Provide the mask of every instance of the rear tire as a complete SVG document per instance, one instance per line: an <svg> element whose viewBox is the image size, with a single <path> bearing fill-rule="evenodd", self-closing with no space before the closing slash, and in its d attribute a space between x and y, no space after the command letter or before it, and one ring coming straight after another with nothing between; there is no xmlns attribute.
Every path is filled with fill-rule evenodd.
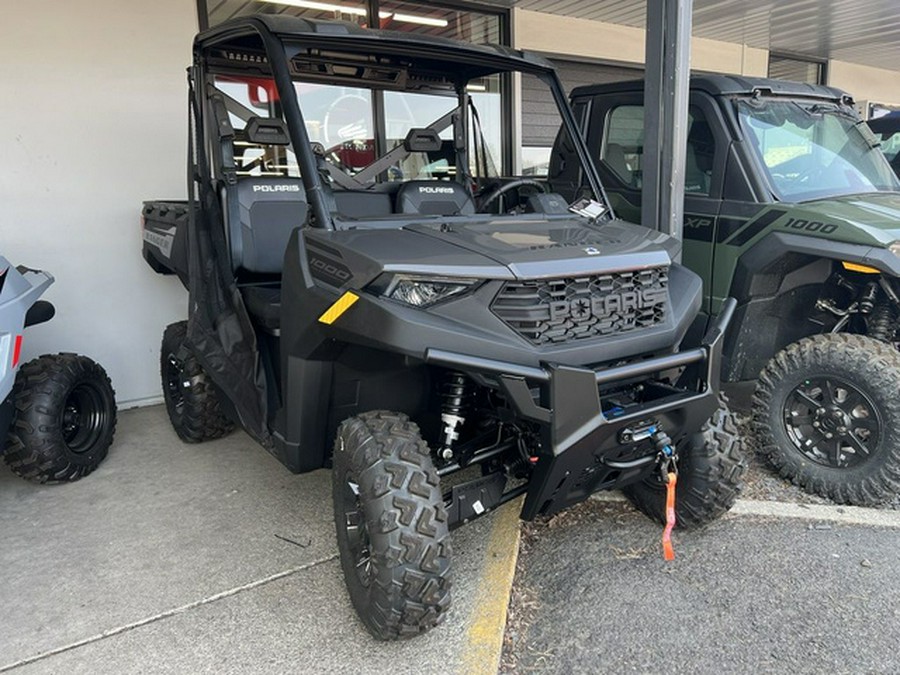
<svg viewBox="0 0 900 675"><path fill-rule="evenodd" d="M70 482L90 474L106 457L114 436L116 424L115 392L104 369L90 358L73 354L42 355L22 366L17 374L13 392L14 416L10 430L4 460L18 476L40 483Z"/></svg>
<svg viewBox="0 0 900 675"><path fill-rule="evenodd" d="M383 640L404 639L418 635L443 622L450 607L450 562L451 550L447 516L437 475L426 443L422 440L417 426L402 414L378 411L365 413L344 421L338 430L334 451L333 492L336 531L342 566L351 601L360 618L374 637Z"/></svg>
<svg viewBox="0 0 900 675"><path fill-rule="evenodd" d="M860 505L874 505L888 500L900 491L900 354L890 345L871 338L848 334L825 334L806 338L790 345L774 356L760 375L753 399L753 427L759 439L760 451L779 473L805 490L841 503Z"/></svg>
<svg viewBox="0 0 900 675"><path fill-rule="evenodd" d="M689 529L703 526L724 515L733 505L741 489L743 476L748 469L736 423L723 395L720 399L720 407L698 432L687 437L677 445L678 475L676 487L676 528ZM666 487L657 471L644 481L623 488L623 492L636 508L652 519L664 524L666 520L665 513Z"/></svg>
<svg viewBox="0 0 900 675"><path fill-rule="evenodd" d="M170 421L179 438L186 443L196 443L224 437L235 427L222 411L217 392L206 374L194 356L189 354L182 360L178 356L187 335L187 321L180 321L167 326L163 336L160 354L160 368L163 392L167 411Z"/></svg>

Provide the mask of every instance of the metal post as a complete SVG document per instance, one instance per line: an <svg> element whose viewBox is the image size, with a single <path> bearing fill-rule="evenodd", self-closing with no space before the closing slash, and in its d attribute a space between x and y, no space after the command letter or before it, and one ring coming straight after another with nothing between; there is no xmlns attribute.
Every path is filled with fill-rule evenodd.
<svg viewBox="0 0 900 675"><path fill-rule="evenodd" d="M681 239L683 230L684 183L690 67L692 0L647 0L647 7L644 148L643 161L642 224L652 229L657 229Z"/></svg>

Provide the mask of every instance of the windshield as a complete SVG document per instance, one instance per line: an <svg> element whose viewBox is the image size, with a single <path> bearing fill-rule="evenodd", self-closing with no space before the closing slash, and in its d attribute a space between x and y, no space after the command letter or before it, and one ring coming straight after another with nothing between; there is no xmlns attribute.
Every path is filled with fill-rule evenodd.
<svg viewBox="0 0 900 675"><path fill-rule="evenodd" d="M511 136L501 94L510 79L505 71L493 71L480 64L460 64L437 59L370 55L348 52L301 51L290 60L294 89L316 164L318 177L325 187L334 220L349 221L457 216L534 214L571 217L568 201L578 206L573 211L591 217L607 212L600 195L567 183L584 174L583 168L572 166L572 175L552 176L514 159L503 142ZM211 73L212 96L227 112L232 134L221 148L223 165L232 166L237 179L302 178L301 166L287 132L284 101L269 73L246 75L232 68ZM546 99L553 105L548 76L523 73L521 79L547 91ZM563 123L559 109L546 110L547 124L557 128Z"/></svg>
<svg viewBox="0 0 900 675"><path fill-rule="evenodd" d="M785 201L800 201L871 192L900 190L900 184L879 150L877 141L865 125L843 107L832 104L764 100L738 101L737 107L742 127L763 167L776 196Z"/></svg>

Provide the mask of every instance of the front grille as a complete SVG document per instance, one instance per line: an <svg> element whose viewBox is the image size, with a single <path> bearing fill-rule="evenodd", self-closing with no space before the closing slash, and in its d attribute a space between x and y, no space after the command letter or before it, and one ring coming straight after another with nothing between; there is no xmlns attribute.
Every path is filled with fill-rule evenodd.
<svg viewBox="0 0 900 675"><path fill-rule="evenodd" d="M583 277L506 282L491 306L493 313L535 345L556 344L617 334L657 326L665 321L668 302L668 267L663 267Z"/></svg>

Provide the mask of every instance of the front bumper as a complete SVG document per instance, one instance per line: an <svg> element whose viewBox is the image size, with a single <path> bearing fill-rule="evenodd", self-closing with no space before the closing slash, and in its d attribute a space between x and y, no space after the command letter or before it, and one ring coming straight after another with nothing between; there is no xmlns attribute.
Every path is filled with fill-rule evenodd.
<svg viewBox="0 0 900 675"><path fill-rule="evenodd" d="M527 492L521 518L529 520L538 515L555 513L583 500L598 490L618 488L644 479L656 468L658 452L650 439L632 440L635 431L655 427L666 432L675 442L698 431L717 409L723 339L737 303L729 298L699 347L657 357L599 370L553 365L537 368L430 349L426 361L492 380L502 392L519 417L538 423L542 431L542 446L526 490L520 488L506 497ZM601 395L601 389L608 390L618 384L643 384L641 401L621 408ZM658 377L662 373L676 373L674 385L667 384Z"/></svg>

